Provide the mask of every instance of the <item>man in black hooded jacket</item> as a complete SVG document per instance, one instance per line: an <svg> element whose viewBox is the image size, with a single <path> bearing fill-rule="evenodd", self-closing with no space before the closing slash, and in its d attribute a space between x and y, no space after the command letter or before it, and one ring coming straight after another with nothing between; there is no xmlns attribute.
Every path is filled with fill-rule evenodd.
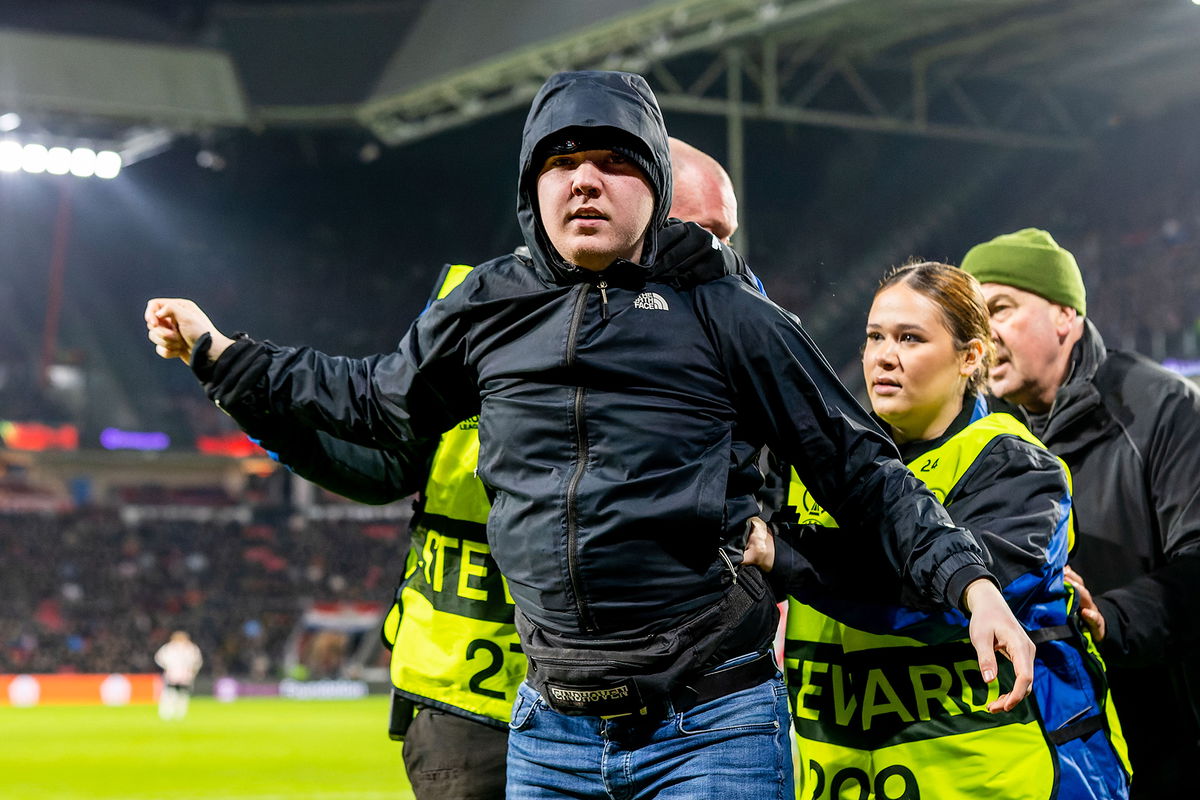
<svg viewBox="0 0 1200 800"><path fill-rule="evenodd" d="M241 421L283 416L344 439L384 447L434 435L473 414L480 414L480 474L494 500L487 534L515 602L530 673L514 710L509 797L558 796L637 776L634 795L791 796L786 700L767 652L777 622L773 601L756 569L739 569L748 519L756 513L757 451L765 443L793 462L813 493L865 546L884 547L914 606L967 608L984 678L996 678L995 647L1017 664L1012 689L992 706L1010 709L1029 689L1033 648L1000 597L970 534L955 527L933 496L898 462L894 448L846 391L794 318L737 279L725 265L737 256L694 224L664 224L672 192L665 128L652 93L638 75L588 72L555 75L542 87L529 113L522 145L518 213L530 256L506 256L481 265L416 323L395 353L354 360L223 336L191 301L152 299L145 318L160 355L188 359L212 398Z"/></svg>
<svg viewBox="0 0 1200 800"><path fill-rule="evenodd" d="M468 419L436 440L385 450L351 444L284 419L265 427L248 420L251 435L292 472L327 489L359 501L376 504L397 501L417 492L405 577L383 626L382 636L392 651L393 698L388 733L403 740L402 756L409 782L416 800L505 800L508 723L519 683L523 680L526 662L519 650L511 603L497 603L491 583L501 580L486 544L486 526L478 523L484 489L475 474L478 448L477 421ZM738 225L732 181L716 159L673 137L669 140L675 191L669 217L696 222L726 243ZM448 265L436 281L430 303L447 293L470 268ZM467 571L470 587L462 591L457 577ZM741 276L758 289L761 285L749 271ZM725 266L740 270L745 264L729 258ZM426 572L428 563L441 564L435 576Z"/></svg>

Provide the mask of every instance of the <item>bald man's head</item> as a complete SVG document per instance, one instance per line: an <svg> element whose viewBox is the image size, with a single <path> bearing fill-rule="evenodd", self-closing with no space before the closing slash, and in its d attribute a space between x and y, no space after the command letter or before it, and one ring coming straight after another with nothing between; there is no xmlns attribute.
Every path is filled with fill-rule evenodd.
<svg viewBox="0 0 1200 800"><path fill-rule="evenodd" d="M669 216L688 221L695 222L713 233L723 242L727 242L737 228L737 202L730 177L715 159L687 143L672 137L669 142L674 184L674 194Z"/></svg>

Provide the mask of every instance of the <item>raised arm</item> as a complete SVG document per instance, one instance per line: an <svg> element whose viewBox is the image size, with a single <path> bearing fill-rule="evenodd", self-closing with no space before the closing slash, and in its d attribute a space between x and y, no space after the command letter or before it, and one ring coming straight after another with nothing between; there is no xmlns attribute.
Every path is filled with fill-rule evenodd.
<svg viewBox="0 0 1200 800"><path fill-rule="evenodd" d="M150 337L161 357L184 359L203 383L208 396L252 433L260 425L272 425L275 419L287 420L287 424L323 431L338 439L370 447L405 447L438 434L479 411L479 393L466 362L467 331L452 295L432 307L410 329L396 352L362 359L332 357L308 348L285 348L243 337L232 339L222 334L193 302L179 299L151 299L145 314Z"/></svg>
<svg viewBox="0 0 1200 800"><path fill-rule="evenodd" d="M235 402L232 407L235 419L245 432L292 472L330 491L363 503L382 504L400 499L418 490L427 476L429 463L436 440L408 442L385 450L355 444L298 424L298 420L277 415L256 415L246 405ZM191 301L175 298L150 301L146 311L146 323L159 355L167 358L178 357L190 364L195 344L208 333L207 362L215 362L236 341L219 332L204 313ZM470 267L448 264L438 277L426 308L450 293L470 271ZM202 377L212 378L212 368L197 364Z"/></svg>
<svg viewBox="0 0 1200 800"><path fill-rule="evenodd" d="M989 577L980 549L968 532L956 527L934 496L901 462L893 444L847 391L794 316L734 281L719 281L707 286L717 290L699 295L713 321L712 334L737 397L740 418L757 429L754 434L794 467L815 498L846 529L874 531L896 573L902 577L907 605L932 609L958 607L967 584L976 579Z"/></svg>
<svg viewBox="0 0 1200 800"><path fill-rule="evenodd" d="M1006 602L1017 612L1044 592L1046 585L1056 583L1066 558L1069 535L1070 492L1066 474L1060 462L1047 451L1011 435L996 438L957 484L948 500L947 511L955 523L971 531L983 549L986 565L1001 585ZM819 587L857 578L860 589L857 600L892 606L900 602L899 585L889 576L887 563L875 553L866 551L866 540L861 531L774 522L771 580L784 592L843 620L857 602L823 596ZM871 630L871 614L848 622ZM952 622L954 617L945 617L941 622Z"/></svg>

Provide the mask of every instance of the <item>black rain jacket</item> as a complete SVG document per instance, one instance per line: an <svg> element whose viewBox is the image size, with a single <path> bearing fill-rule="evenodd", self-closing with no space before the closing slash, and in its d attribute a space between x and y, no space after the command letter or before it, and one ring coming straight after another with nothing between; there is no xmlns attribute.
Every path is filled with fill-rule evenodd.
<svg viewBox="0 0 1200 800"><path fill-rule="evenodd" d="M1097 329L1087 320L1083 337L1075 348L1071 375L1059 390L1048 416L1031 419L1031 429L1072 470L1077 539L1070 561L1093 594L1106 622L1107 634L1099 648L1106 661L1114 698L1128 739L1135 772L1135 792L1152 796L1158 780L1164 790L1200 757L1200 391L1185 379L1134 353L1107 349Z"/></svg>
<svg viewBox="0 0 1200 800"><path fill-rule="evenodd" d="M534 623L558 632L617 638L664 630L715 602L726 591L742 555L747 519L758 512L756 452L766 443L788 460L807 465L801 476L821 502L848 523L875 530L912 604L924 607L954 606L967 582L988 575L971 534L955 526L930 492L898 461L894 446L844 388L795 318L751 288L725 265L735 254L694 224L663 224L670 201L670 164L665 131L655 100L642 79L625 73L559 74L546 83L531 108L522 147L518 213L531 258L507 255L481 265L415 323L395 353L353 360L242 339L210 366L200 346L195 359L210 396L250 430L284 420L365 446L407 448L477 413L481 416L479 474L493 497L489 543L518 606ZM535 152L548 136L574 126L605 126L637 139L651 156L648 174L658 197L642 264L618 260L602 273L588 272L565 263L548 244L534 205ZM754 638L767 642L773 632L768 621Z"/></svg>

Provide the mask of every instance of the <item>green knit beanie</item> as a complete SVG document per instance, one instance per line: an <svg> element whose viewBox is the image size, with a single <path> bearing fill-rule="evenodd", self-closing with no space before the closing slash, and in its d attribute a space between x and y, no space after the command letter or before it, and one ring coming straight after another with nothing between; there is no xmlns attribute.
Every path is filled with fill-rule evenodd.
<svg viewBox="0 0 1200 800"><path fill-rule="evenodd" d="M1081 274L1073 255L1058 245L1047 231L1034 228L1027 228L1013 233L1005 234L971 248L963 258L961 268L982 283L999 283L1030 291L1054 303L1074 308L1082 315L1086 315L1086 294Z"/></svg>

